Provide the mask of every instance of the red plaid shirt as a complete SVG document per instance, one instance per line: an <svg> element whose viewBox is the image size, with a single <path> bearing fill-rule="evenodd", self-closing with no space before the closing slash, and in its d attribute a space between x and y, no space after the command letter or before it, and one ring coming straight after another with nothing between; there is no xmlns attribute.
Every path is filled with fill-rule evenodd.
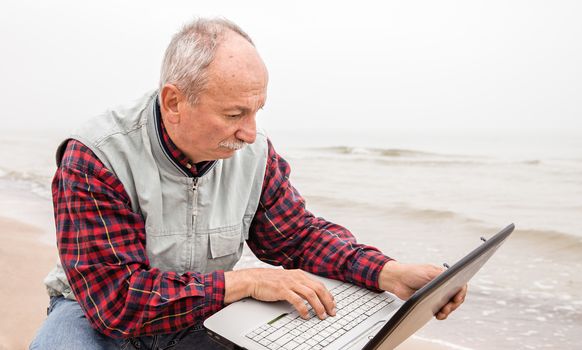
<svg viewBox="0 0 582 350"><path fill-rule="evenodd" d="M200 322L224 306L224 270L204 274L193 271L180 274L151 267L145 250L146 232L142 216L132 211L130 199L118 178L81 142L70 139L52 184L58 247L61 261L71 287L92 326L108 336L119 338L174 332ZM328 277L351 282L377 290L379 271L389 259L373 247L357 244L353 236L347 229L312 215L305 207L305 201L289 181L290 168L287 162L277 154L269 140L268 145L268 158L259 207L252 222L248 244L257 257L263 261L288 268L298 268ZM203 162L195 165L172 143L160 121L163 138L176 163L190 170L194 178L213 163Z"/></svg>

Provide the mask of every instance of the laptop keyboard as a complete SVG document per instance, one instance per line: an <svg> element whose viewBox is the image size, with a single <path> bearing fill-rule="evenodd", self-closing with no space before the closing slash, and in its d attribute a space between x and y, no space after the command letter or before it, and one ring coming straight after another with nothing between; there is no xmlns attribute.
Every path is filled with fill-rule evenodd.
<svg viewBox="0 0 582 350"><path fill-rule="evenodd" d="M384 293L379 294L354 285L350 283L343 283L330 290L336 302L337 308L336 316L320 320L311 309L308 320L301 318L296 311L288 314L284 314L246 334L246 337L270 349L277 349L296 350L311 349L315 350L323 348L377 312L395 299Z"/></svg>

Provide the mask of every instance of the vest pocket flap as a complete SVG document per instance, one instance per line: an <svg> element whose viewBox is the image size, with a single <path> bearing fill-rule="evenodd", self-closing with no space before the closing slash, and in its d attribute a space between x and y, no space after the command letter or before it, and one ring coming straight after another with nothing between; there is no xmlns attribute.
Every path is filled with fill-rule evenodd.
<svg viewBox="0 0 582 350"><path fill-rule="evenodd" d="M210 234L209 237L210 252L211 258L218 258L236 253L241 246L242 240L241 233L241 229L240 225L238 225L232 229L226 232L218 232Z"/></svg>
<svg viewBox="0 0 582 350"><path fill-rule="evenodd" d="M242 225L242 237L245 239L243 240L248 240L249 238L249 232L250 228L254 215L255 214L250 214L252 215L244 215Z"/></svg>

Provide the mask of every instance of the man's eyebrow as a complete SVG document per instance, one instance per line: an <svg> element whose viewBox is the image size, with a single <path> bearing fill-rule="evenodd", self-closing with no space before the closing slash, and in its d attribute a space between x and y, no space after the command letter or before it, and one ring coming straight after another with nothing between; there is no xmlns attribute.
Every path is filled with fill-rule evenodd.
<svg viewBox="0 0 582 350"><path fill-rule="evenodd" d="M248 112L250 109L245 106L236 105L234 106L228 107L224 109L225 111L240 110L244 112ZM258 109L262 109L265 105L265 103L264 103L260 105Z"/></svg>
<svg viewBox="0 0 582 350"><path fill-rule="evenodd" d="M240 110L245 111L248 109L244 106L236 105L232 105L234 106L229 106L224 108L224 111Z"/></svg>

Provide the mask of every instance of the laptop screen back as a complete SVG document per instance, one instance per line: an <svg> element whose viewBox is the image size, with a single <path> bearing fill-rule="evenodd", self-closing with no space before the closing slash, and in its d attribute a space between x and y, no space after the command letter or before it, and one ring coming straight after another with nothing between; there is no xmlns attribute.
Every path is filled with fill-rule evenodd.
<svg viewBox="0 0 582 350"><path fill-rule="evenodd" d="M427 323L479 270L489 259L515 228L511 224L477 248L414 294L410 299L406 301L387 323L381 329L374 338L370 340L363 350L381 349L379 350L393 349Z"/></svg>

